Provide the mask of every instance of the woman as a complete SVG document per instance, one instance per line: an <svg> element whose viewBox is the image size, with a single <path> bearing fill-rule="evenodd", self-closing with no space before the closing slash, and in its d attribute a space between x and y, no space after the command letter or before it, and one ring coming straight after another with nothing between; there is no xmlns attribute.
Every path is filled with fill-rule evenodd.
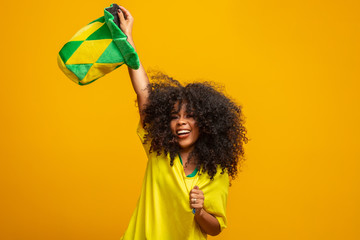
<svg viewBox="0 0 360 240"><path fill-rule="evenodd" d="M140 115L140 121L137 132L142 142L148 158L147 166L140 197L127 229L122 239L175 239L206 239L207 234L214 236L219 234L226 226L226 206L229 183L229 177L235 178L237 172L238 164L243 155L243 143L247 141L245 134L240 107L220 92L210 83L194 83L183 86L177 81L161 73L154 76L151 85L142 64L138 70L128 68L133 87L136 92ZM120 27L127 36L130 44L135 48L132 35L133 18L128 10L123 7L119 13Z"/></svg>

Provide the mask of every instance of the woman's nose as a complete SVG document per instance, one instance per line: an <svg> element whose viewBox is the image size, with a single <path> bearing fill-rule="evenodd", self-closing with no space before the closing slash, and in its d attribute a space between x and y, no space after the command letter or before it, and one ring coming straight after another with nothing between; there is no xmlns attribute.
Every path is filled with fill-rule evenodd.
<svg viewBox="0 0 360 240"><path fill-rule="evenodd" d="M185 119L182 117L181 116L178 120L177 124L180 125L185 125L186 123Z"/></svg>

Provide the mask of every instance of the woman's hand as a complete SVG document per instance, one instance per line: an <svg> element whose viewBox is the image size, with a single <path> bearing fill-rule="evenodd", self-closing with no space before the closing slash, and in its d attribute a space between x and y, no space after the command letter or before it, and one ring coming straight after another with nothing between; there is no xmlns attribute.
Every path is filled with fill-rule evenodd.
<svg viewBox="0 0 360 240"><path fill-rule="evenodd" d="M196 221L199 224L201 231L212 236L214 236L218 235L221 231L220 225L217 219L212 215L207 212L203 209L204 203L204 195L202 191L200 190L198 186L195 186L190 192L190 206L191 208L195 208L195 215L194 217Z"/></svg>
<svg viewBox="0 0 360 240"><path fill-rule="evenodd" d="M134 19L128 10L121 6L119 6L121 10L122 11L118 11L118 15L120 19L120 28L123 32L123 33L127 35L128 38L132 38L132 31Z"/></svg>
<svg viewBox="0 0 360 240"><path fill-rule="evenodd" d="M204 204L204 195L202 191L200 190L198 186L195 186L190 192L190 206L191 208L195 208L195 214L200 214L203 208Z"/></svg>

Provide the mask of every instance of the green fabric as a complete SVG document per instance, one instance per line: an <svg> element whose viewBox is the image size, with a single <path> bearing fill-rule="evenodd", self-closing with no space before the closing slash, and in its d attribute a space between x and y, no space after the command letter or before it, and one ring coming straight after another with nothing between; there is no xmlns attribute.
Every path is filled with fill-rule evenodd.
<svg viewBox="0 0 360 240"><path fill-rule="evenodd" d="M66 43L62 50L61 50L59 54L63 62L66 63L67 61L79 47L83 42L84 41L72 41L67 43Z"/></svg>
<svg viewBox="0 0 360 240"><path fill-rule="evenodd" d="M105 21L108 26L109 29L113 37L113 39L124 38L126 39L127 37L114 22L114 16L106 10L104 10L104 15Z"/></svg>
<svg viewBox="0 0 360 240"><path fill-rule="evenodd" d="M186 176L188 177L193 177L197 174L198 170L196 167L193 172L190 174ZM183 164L182 159L179 153L179 158L180 160L182 166Z"/></svg>
<svg viewBox="0 0 360 240"><path fill-rule="evenodd" d="M129 42L127 41L127 37L114 22L114 16L107 11L105 9L104 12L105 21L112 35L114 41L124 58L125 62L130 68L137 69L140 67L140 62L138 56L136 52Z"/></svg>
<svg viewBox="0 0 360 240"><path fill-rule="evenodd" d="M138 69L140 65L139 60L137 54L128 46L131 46L129 42L125 39L114 39L114 41L121 53L124 57L125 58L125 62L129 67L134 69Z"/></svg>
<svg viewBox="0 0 360 240"><path fill-rule="evenodd" d="M91 83L121 66L125 63L128 66L133 69L138 69L140 66L140 62L137 54L135 50L127 40L127 37L114 22L114 16L104 9L104 16L98 18L79 30L72 39L63 46L58 55L58 64L60 68L65 74L69 78L80 85L85 85ZM104 65L103 67L91 67L93 63L109 64L108 66Z"/></svg>
<svg viewBox="0 0 360 240"><path fill-rule="evenodd" d="M81 80L83 79L89 70L92 66L94 64L74 64L72 65L67 65L68 69L70 70Z"/></svg>
<svg viewBox="0 0 360 240"><path fill-rule="evenodd" d="M109 30L106 24L104 24L104 25L88 37L86 40L95 40L104 39L108 39L112 38L111 32Z"/></svg>
<svg viewBox="0 0 360 240"><path fill-rule="evenodd" d="M123 62L124 60L123 56L122 56L121 52L117 51L117 47L115 43L113 42L111 42L107 48L99 58L96 62L99 63L108 63L119 62Z"/></svg>

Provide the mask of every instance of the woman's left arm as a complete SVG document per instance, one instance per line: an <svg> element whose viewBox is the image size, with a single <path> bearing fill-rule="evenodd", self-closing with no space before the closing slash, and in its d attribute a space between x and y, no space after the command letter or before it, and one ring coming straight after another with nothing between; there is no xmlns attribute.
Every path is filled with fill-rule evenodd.
<svg viewBox="0 0 360 240"><path fill-rule="evenodd" d="M217 235L221 232L220 225L218 221L214 216L204 210L206 209L203 208L204 204L204 195L202 191L200 190L198 186L195 186L190 192L190 206L191 208L195 208L195 219L198 224L203 232L212 236L216 236Z"/></svg>

